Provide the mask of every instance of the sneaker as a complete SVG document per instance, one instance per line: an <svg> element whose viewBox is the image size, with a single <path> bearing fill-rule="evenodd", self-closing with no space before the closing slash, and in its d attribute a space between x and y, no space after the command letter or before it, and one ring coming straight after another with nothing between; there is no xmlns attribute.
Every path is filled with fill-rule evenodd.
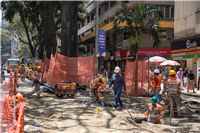
<svg viewBox="0 0 200 133"><path fill-rule="evenodd" d="M113 111L115 111L117 109L113 107L112 110Z"/></svg>

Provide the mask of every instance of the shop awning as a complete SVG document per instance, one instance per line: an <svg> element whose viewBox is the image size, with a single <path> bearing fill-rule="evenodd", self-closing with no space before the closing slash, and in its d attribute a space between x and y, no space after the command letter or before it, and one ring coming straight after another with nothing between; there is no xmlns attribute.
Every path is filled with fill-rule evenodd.
<svg viewBox="0 0 200 133"><path fill-rule="evenodd" d="M197 55L189 55L183 56L171 57L172 60L179 60L183 59L196 58L194 57L200 58L200 54L195 54Z"/></svg>
<svg viewBox="0 0 200 133"><path fill-rule="evenodd" d="M174 28L174 22L172 21L160 21L158 22L160 27L163 28ZM99 29L107 31L113 28L114 22L113 21L104 26L100 28ZM89 34L81 38L82 41L84 41L95 36L95 31L94 31ZM126 26L127 25L125 21L124 23L119 24L119 26Z"/></svg>

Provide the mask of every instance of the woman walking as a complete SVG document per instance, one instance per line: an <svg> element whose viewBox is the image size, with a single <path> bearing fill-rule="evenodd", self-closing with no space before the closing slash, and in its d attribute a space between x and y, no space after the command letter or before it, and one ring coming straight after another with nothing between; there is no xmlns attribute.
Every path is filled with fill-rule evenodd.
<svg viewBox="0 0 200 133"><path fill-rule="evenodd" d="M190 70L190 74L188 76L188 83L187 92L189 92L189 90L193 90L193 93L197 93L194 91L195 87L195 77L193 73L193 70Z"/></svg>
<svg viewBox="0 0 200 133"><path fill-rule="evenodd" d="M185 70L183 73L184 86L186 88L187 88L188 82L188 72L186 67Z"/></svg>

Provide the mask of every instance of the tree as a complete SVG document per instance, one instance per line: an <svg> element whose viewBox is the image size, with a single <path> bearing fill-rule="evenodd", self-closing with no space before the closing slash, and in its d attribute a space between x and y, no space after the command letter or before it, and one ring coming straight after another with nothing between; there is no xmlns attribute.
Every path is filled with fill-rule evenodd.
<svg viewBox="0 0 200 133"><path fill-rule="evenodd" d="M69 1L64 1L62 2L61 15L62 19L61 20L62 27L61 34L61 54L70 57L76 57L77 55L77 22L78 10L77 12L78 5L78 1L73 1L75 2Z"/></svg>
<svg viewBox="0 0 200 133"><path fill-rule="evenodd" d="M152 5L147 7L142 3L143 4L138 3L136 12L132 11L131 8L124 4L121 8L116 11L116 16L114 22L113 30L110 36L110 40L111 44L114 44L115 42L115 36L120 33L127 32L128 32L128 38L130 46L130 49L133 54L134 52L137 58L137 55L138 49L144 34L147 34L153 37L153 42L154 40L153 47L154 48L158 48L161 43L161 36L159 33L159 29L158 20L159 20L164 17L161 11L157 9L157 7ZM159 19L154 19L148 18L149 14L151 14L152 13L156 13L159 15ZM118 27L118 24L123 23L125 22L128 24L127 25L122 27ZM136 70L135 77L138 77L137 74L138 65L136 61ZM137 87L137 82L136 80L135 87L136 89ZM119 15L123 13L125 15Z"/></svg>

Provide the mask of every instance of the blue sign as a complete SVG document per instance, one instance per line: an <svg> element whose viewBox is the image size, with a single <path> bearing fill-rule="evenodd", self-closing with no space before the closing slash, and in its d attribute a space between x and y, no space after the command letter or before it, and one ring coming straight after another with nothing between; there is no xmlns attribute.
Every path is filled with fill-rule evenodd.
<svg viewBox="0 0 200 133"><path fill-rule="evenodd" d="M98 51L97 56L104 56L105 58L106 54L106 31L102 30L98 30Z"/></svg>
<svg viewBox="0 0 200 133"><path fill-rule="evenodd" d="M28 55L26 54L24 54L24 58L28 58Z"/></svg>

